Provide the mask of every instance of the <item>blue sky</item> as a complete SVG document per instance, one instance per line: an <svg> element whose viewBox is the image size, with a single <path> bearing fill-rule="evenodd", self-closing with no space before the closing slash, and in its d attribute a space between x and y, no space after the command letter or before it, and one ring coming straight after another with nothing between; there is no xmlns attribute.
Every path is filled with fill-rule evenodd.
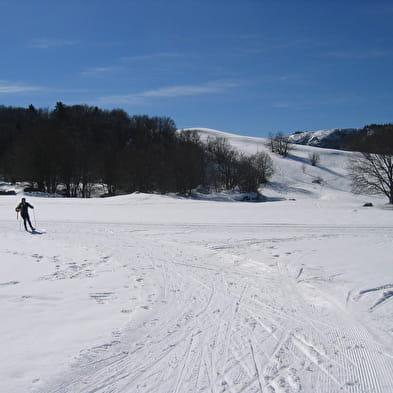
<svg viewBox="0 0 393 393"><path fill-rule="evenodd" d="M102 108L122 108L132 115L168 116L174 119L178 127L207 127L244 135L263 136L280 131L286 134L299 130L307 131L339 127L361 127L367 124L393 122L393 1L389 1L247 0L62 0L0 1L0 105L26 107L30 104L40 108L53 108L55 103L96 105Z"/></svg>

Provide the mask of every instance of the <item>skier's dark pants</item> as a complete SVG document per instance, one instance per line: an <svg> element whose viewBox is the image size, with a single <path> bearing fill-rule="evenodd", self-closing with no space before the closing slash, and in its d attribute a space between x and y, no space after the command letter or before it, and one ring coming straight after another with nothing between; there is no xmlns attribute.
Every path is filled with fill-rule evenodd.
<svg viewBox="0 0 393 393"><path fill-rule="evenodd" d="M23 220L25 229L27 232L28 228L27 230L26 220L27 221L31 229L31 230L35 230L34 229L31 223L29 215L28 214L26 215L22 215Z"/></svg>

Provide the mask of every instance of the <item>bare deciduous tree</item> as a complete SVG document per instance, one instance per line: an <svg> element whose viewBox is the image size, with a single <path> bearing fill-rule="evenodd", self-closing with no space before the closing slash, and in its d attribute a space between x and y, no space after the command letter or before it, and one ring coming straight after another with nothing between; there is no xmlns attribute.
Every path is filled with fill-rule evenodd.
<svg viewBox="0 0 393 393"><path fill-rule="evenodd" d="M214 165L210 168L213 169L213 174L210 179L217 189L221 186L228 190L233 189L236 185L237 167L237 163L239 159L239 153L232 147L227 139L222 137L218 137L214 138L208 138L207 143L207 150L211 156L214 163Z"/></svg>
<svg viewBox="0 0 393 393"><path fill-rule="evenodd" d="M240 158L238 165L238 182L240 187L243 191L250 192L257 192L260 185L267 182L274 172L273 163L270 157L266 152L260 152L253 155L249 156L243 154Z"/></svg>
<svg viewBox="0 0 393 393"><path fill-rule="evenodd" d="M267 153L263 152L259 152L251 156L252 164L255 168L257 172L258 176L258 179L257 179L259 183L267 183L273 174L274 172L273 162L271 158Z"/></svg>
<svg viewBox="0 0 393 393"><path fill-rule="evenodd" d="M270 135L269 138L268 142L268 146L273 153L276 153L284 157L286 157L292 149L292 143L290 142L290 138L287 136L285 136L280 132L275 135Z"/></svg>
<svg viewBox="0 0 393 393"><path fill-rule="evenodd" d="M366 152L362 152L353 156L350 161L349 170L352 181L352 189L354 193L384 194L389 199L389 203L393 205L393 156L389 154L375 154Z"/></svg>

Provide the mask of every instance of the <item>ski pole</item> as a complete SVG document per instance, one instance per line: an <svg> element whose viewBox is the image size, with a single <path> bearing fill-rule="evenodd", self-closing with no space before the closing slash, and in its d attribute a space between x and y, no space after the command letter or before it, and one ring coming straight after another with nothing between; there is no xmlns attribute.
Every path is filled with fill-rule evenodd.
<svg viewBox="0 0 393 393"><path fill-rule="evenodd" d="M33 214L35 227L37 227L35 213L34 208L33 210Z"/></svg>
<svg viewBox="0 0 393 393"><path fill-rule="evenodd" d="M18 220L20 225L19 228L21 232L21 221L19 219L19 211L17 211L17 222Z"/></svg>

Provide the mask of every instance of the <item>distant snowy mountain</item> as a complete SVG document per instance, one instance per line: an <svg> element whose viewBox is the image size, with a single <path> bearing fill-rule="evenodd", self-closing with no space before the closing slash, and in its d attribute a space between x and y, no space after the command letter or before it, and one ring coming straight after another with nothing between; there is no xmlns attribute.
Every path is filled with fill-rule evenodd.
<svg viewBox="0 0 393 393"><path fill-rule="evenodd" d="M362 130L359 128L337 128L335 129L321 130L310 132L297 132L289 136L292 143L297 144L319 147L337 149L345 149L351 136L360 132Z"/></svg>
<svg viewBox="0 0 393 393"><path fill-rule="evenodd" d="M291 142L295 144L326 148L335 149L346 149L350 138L361 131L361 128L334 128L336 129L332 129L304 132L295 132L289 136ZM262 138L250 137L232 134L207 128L188 128L184 130L197 131L201 135L202 139L209 137L215 137L217 136L232 139L230 140L248 144L255 144L255 142L260 143Z"/></svg>

